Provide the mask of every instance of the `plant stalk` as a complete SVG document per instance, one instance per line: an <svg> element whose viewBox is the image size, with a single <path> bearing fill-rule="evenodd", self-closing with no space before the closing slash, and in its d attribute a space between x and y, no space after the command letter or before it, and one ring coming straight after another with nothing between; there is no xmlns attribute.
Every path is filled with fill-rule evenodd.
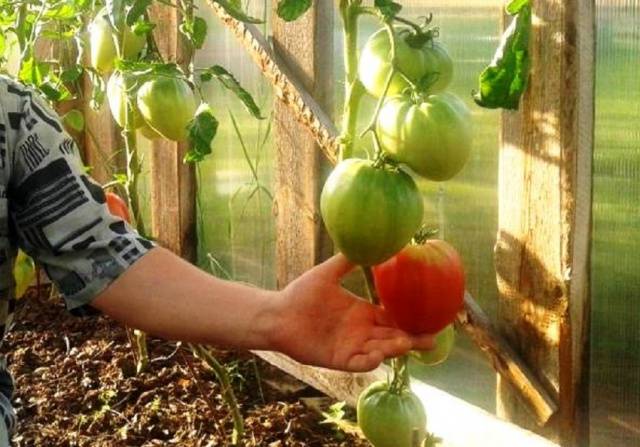
<svg viewBox="0 0 640 447"><path fill-rule="evenodd" d="M230 409L234 424L234 429L232 435L232 445L237 446L240 442L244 433L244 420L239 408L227 370L224 367L203 345L189 345L196 356L202 360L216 376L221 386L221 393L223 398Z"/></svg>
<svg viewBox="0 0 640 447"><path fill-rule="evenodd" d="M352 158L357 137L356 132L358 114L361 100L365 93L365 89L358 77L358 21L360 13L360 9L353 1L347 0L342 0L340 4L340 11L343 24L344 46L345 81L345 101L343 111L343 121L342 126L343 132L341 136L340 160Z"/></svg>

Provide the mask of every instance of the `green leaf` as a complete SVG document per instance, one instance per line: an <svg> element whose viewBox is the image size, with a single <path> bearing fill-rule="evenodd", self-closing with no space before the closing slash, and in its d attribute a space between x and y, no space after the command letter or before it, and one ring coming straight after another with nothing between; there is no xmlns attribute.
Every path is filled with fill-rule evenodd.
<svg viewBox="0 0 640 447"><path fill-rule="evenodd" d="M107 17L113 28L120 31L124 29L123 25L125 21L125 0L106 0Z"/></svg>
<svg viewBox="0 0 640 447"><path fill-rule="evenodd" d="M522 8L526 6L530 6L530 0L512 0L506 7L506 12L511 15L515 15L519 13L522 9Z"/></svg>
<svg viewBox="0 0 640 447"><path fill-rule="evenodd" d="M391 0L375 0L374 5L381 13L383 15L388 18L396 16L402 9L402 5L399 4Z"/></svg>
<svg viewBox="0 0 640 447"><path fill-rule="evenodd" d="M239 21L247 23L260 24L264 22L259 19L250 16L245 13L242 9L237 1L231 0L213 0L217 3L224 9L227 14Z"/></svg>
<svg viewBox="0 0 640 447"><path fill-rule="evenodd" d="M3 31L0 28L0 61L3 60L6 48L6 39Z"/></svg>
<svg viewBox="0 0 640 447"><path fill-rule="evenodd" d="M530 68L529 42L531 29L531 10L529 6L525 5L514 19L504 34L491 64L479 76L479 91L474 94L474 99L477 104L486 108L503 108L513 110L518 110L520 99L526 89Z"/></svg>
<svg viewBox="0 0 640 447"><path fill-rule="evenodd" d="M128 26L133 26L139 18L143 15L147 8L152 2L152 0L135 0L132 6L128 10L125 21Z"/></svg>
<svg viewBox="0 0 640 447"><path fill-rule="evenodd" d="M304 14L312 5L312 0L280 0L278 4L277 11L278 16L286 21L294 21Z"/></svg>
<svg viewBox="0 0 640 447"><path fill-rule="evenodd" d="M67 83L71 83L77 81L83 73L83 69L82 66L76 65L64 71L60 74L60 78L62 82Z"/></svg>
<svg viewBox="0 0 640 447"><path fill-rule="evenodd" d="M217 132L218 125L218 121L213 114L212 110L208 104L202 103L197 110L193 120L188 124L188 136L191 146L184 159L185 162L199 162L212 152L211 145L214 138Z"/></svg>
<svg viewBox="0 0 640 447"><path fill-rule="evenodd" d="M79 132L83 130L85 125L84 115L78 109L73 109L68 112L62 117L63 123L72 129Z"/></svg>
<svg viewBox="0 0 640 447"><path fill-rule="evenodd" d="M179 27L180 31L187 37L195 49L201 49L204 44L207 34L207 23L203 18L199 17L195 17L193 21L186 20L181 23Z"/></svg>
<svg viewBox="0 0 640 447"><path fill-rule="evenodd" d="M44 78L48 75L49 69L49 65L36 61L32 56L23 62L18 76L19 80L26 84L36 86L36 87L40 85L44 82Z"/></svg>
<svg viewBox="0 0 640 447"><path fill-rule="evenodd" d="M234 93L240 100L252 116L258 119L264 119L258 106L249 92L244 89L233 75L223 67L218 65L215 65L205 70L200 76L200 79L205 82L215 78L227 89Z"/></svg>
<svg viewBox="0 0 640 447"><path fill-rule="evenodd" d="M139 20L133 24L132 29L131 27L132 30L135 34L140 36L145 35L152 31L156 26L157 25L153 23L145 20Z"/></svg>
<svg viewBox="0 0 640 447"><path fill-rule="evenodd" d="M91 108L94 110L98 110L103 103L106 95L106 87L105 82L103 78L99 72L92 68L89 67L85 69L89 75L89 78L92 84L90 103Z"/></svg>

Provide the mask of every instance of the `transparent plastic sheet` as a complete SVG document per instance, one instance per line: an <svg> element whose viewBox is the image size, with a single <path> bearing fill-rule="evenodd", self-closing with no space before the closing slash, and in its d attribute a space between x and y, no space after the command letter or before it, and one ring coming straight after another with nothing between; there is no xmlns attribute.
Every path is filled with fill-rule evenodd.
<svg viewBox="0 0 640 447"><path fill-rule="evenodd" d="M220 123L211 155L198 166L198 235L199 239L198 264L221 277L227 277L266 287L275 287L275 232L271 198L273 182L275 153L271 136L267 134L270 124L273 98L271 88L239 42L210 11L209 6L203 0L199 5L210 30L204 47L196 53L195 66L201 69L217 64L227 67L255 99L266 119L258 121L248 113L234 94L227 92L215 79L206 84L203 93ZM248 3L248 11L253 17L269 18L271 1L255 0ZM233 123L232 115L237 125L237 130Z"/></svg>
<svg viewBox="0 0 640 447"><path fill-rule="evenodd" d="M640 63L640 1L596 0L597 39L596 74L596 112L593 193L592 288L591 417L591 431L592 445L596 447L610 445L640 446L640 299L640 130L640 84L637 73Z"/></svg>

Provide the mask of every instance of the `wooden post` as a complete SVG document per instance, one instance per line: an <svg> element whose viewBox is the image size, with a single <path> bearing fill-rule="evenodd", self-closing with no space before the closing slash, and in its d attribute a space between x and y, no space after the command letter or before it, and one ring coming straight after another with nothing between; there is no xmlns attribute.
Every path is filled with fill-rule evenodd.
<svg viewBox="0 0 640 447"><path fill-rule="evenodd" d="M184 143L175 143L161 138L152 142L151 165L152 236L164 247L190 261L195 261L197 248L196 231L196 197L197 189L194 165L182 163L188 146ZM158 47L165 60L172 61L185 68L189 65L191 56L179 31L180 18L178 9L159 4L151 7L151 14L156 23L161 24L154 32Z"/></svg>
<svg viewBox="0 0 640 447"><path fill-rule="evenodd" d="M124 172L125 160L124 145L120 130L113 120L109 106L107 99L98 111L93 110L86 100L83 105L83 111L85 119L84 144L84 161L87 165L92 167L91 176L97 181L103 184L113 180L113 169L120 173ZM89 97L92 86L88 78L84 80L85 97Z"/></svg>
<svg viewBox="0 0 640 447"><path fill-rule="evenodd" d="M313 137L309 135L286 104L276 99L275 110L275 138L277 149L277 156L275 205L277 236L277 286L282 287L329 255L331 247L323 227L319 209L319 194L322 185L326 163ZM309 11L300 19L292 23L285 22L274 14L274 48L276 53L298 78L313 97L318 98L321 106L326 110L331 110L332 103L333 23L333 6L331 2L315 2Z"/></svg>
<svg viewBox="0 0 640 447"><path fill-rule="evenodd" d="M591 213L591 169L593 137L594 93L594 1L533 0L532 71L529 88L519 113L504 113L500 159L499 192L499 230L495 256L499 295L499 327L510 343L536 373L538 378L559 403L559 411L541 432L566 446L588 446L589 296L588 290ZM532 420L511 386L498 377L498 408L500 415L532 429Z"/></svg>

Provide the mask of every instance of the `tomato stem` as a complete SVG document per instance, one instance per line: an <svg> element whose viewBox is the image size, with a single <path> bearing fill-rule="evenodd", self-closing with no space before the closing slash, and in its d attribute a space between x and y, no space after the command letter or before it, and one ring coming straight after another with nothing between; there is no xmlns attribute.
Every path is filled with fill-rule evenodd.
<svg viewBox="0 0 640 447"><path fill-rule="evenodd" d="M367 293L370 301L372 304L377 305L379 304L379 300L375 286L374 276L371 267L362 267L362 270L365 277Z"/></svg>
<svg viewBox="0 0 640 447"><path fill-rule="evenodd" d="M361 13L358 3L351 0L341 0L340 5L340 12L343 24L344 44L345 82L345 101L343 109L343 118L341 139L340 160L352 158L355 145L358 114L361 100L365 93L365 90L358 77L358 20Z"/></svg>
<svg viewBox="0 0 640 447"><path fill-rule="evenodd" d="M390 390L398 394L405 390L409 388L410 384L410 377L408 367L408 356L403 356L392 359L392 368L393 374L391 383Z"/></svg>

